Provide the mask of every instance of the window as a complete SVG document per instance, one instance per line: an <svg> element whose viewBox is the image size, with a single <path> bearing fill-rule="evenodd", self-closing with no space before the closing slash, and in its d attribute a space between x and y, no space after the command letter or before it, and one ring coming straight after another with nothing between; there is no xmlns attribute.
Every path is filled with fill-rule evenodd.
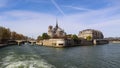
<svg viewBox="0 0 120 68"><path fill-rule="evenodd" d="M62 45L64 44L60 44L58 45Z"/></svg>

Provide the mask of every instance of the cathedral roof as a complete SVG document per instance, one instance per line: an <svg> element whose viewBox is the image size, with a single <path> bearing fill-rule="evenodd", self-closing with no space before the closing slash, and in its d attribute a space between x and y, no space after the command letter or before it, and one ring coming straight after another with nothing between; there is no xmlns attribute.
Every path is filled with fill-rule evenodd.
<svg viewBox="0 0 120 68"><path fill-rule="evenodd" d="M64 31L60 28L58 28L57 31Z"/></svg>

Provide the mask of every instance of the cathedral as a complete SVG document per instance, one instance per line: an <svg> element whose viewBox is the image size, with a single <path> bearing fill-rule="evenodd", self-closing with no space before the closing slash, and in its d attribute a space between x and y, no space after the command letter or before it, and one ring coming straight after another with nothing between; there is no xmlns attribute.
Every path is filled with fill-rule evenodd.
<svg viewBox="0 0 120 68"><path fill-rule="evenodd" d="M50 25L48 28L48 35L52 38L63 38L67 35L66 34L63 29L61 29L58 25L57 19L56 21L56 25L53 29L53 26Z"/></svg>

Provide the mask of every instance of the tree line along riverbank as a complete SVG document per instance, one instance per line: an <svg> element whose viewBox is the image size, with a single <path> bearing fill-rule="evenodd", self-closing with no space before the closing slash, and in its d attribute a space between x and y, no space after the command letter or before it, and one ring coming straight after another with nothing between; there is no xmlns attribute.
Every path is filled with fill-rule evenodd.
<svg viewBox="0 0 120 68"><path fill-rule="evenodd" d="M14 31L12 31L8 28L7 28L0 26L0 47L3 47L8 45L9 44L15 44L15 42L13 41L18 40L22 40L33 39L29 37L22 34L18 33Z"/></svg>

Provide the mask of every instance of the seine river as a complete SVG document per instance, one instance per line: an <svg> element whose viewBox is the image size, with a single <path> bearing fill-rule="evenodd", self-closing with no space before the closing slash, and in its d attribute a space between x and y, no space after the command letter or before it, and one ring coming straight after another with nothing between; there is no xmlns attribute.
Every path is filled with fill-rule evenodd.
<svg viewBox="0 0 120 68"><path fill-rule="evenodd" d="M0 68L120 68L120 44L106 44L108 45L91 46L80 46L76 47L62 48L55 48L49 47L39 46L33 45L35 46L30 45L26 45L18 46L17 45L1 48L0 49Z"/></svg>

